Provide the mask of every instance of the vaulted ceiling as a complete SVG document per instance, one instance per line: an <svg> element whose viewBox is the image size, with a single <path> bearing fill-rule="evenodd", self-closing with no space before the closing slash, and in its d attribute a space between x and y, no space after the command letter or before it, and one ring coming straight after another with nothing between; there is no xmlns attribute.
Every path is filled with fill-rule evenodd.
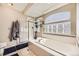
<svg viewBox="0 0 79 59"><path fill-rule="evenodd" d="M1 4L3 5L7 5L11 6L18 11L19 11L26 15L34 17L37 17L47 13L50 12L50 11L60 7L64 5L65 5L67 4L59 3L9 3L5 4Z"/></svg>

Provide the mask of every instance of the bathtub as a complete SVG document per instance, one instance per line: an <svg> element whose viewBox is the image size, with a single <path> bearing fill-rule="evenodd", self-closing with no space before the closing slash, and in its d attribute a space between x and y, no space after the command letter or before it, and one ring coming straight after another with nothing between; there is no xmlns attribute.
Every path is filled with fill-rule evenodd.
<svg viewBox="0 0 79 59"><path fill-rule="evenodd" d="M31 41L31 42L41 48L51 54L48 55L52 54L50 55L61 56L79 56L79 47L74 45L69 44L65 44L61 42L56 42L58 41L51 40L44 38L39 38L39 39Z"/></svg>

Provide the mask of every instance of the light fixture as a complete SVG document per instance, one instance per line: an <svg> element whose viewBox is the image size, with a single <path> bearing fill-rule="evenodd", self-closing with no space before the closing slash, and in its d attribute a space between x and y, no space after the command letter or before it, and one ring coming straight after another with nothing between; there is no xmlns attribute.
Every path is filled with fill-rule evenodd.
<svg viewBox="0 0 79 59"><path fill-rule="evenodd" d="M13 3L11 3L11 6L13 6Z"/></svg>
<svg viewBox="0 0 79 59"><path fill-rule="evenodd" d="M12 6L13 6L13 3L10 3L7 5Z"/></svg>

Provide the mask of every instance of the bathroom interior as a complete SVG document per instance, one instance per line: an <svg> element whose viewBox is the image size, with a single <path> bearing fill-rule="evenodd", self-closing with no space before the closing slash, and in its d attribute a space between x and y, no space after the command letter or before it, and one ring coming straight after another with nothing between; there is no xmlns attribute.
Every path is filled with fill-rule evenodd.
<svg viewBox="0 0 79 59"><path fill-rule="evenodd" d="M79 24L79 4L77 3L0 3L0 56L79 56L79 26L78 28Z"/></svg>

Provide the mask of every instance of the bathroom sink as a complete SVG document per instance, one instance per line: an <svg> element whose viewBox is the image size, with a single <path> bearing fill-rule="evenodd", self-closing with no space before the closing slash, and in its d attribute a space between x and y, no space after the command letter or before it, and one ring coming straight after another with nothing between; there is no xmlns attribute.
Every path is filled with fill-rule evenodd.
<svg viewBox="0 0 79 59"><path fill-rule="evenodd" d="M6 46L8 44L5 42L0 42L0 48L2 48Z"/></svg>

